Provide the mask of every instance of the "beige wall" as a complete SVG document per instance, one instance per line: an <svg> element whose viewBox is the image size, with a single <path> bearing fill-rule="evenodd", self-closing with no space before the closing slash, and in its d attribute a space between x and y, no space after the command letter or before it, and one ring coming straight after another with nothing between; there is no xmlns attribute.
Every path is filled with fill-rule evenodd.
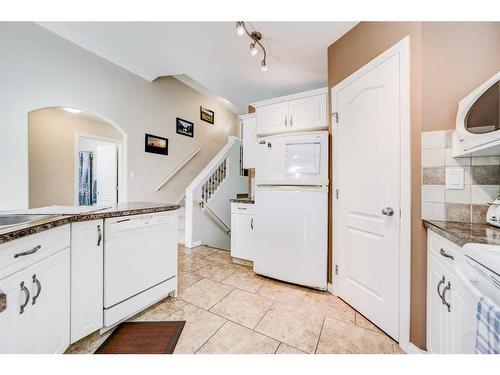
<svg viewBox="0 0 500 375"><path fill-rule="evenodd" d="M454 127L454 119L459 100L480 83L500 69L500 23L448 23L440 22L432 23L410 22L362 22L328 48L328 84L331 88L407 35L411 37L411 115L412 129L411 133L412 151L412 219L411 331L410 338L413 343L421 348L425 348L426 270L426 234L421 222L421 130L450 129Z"/></svg>
<svg viewBox="0 0 500 375"><path fill-rule="evenodd" d="M422 127L423 131L454 129L458 106L458 102L483 82L500 70L500 22L425 22L422 28Z"/></svg>
<svg viewBox="0 0 500 375"><path fill-rule="evenodd" d="M61 205L73 205L75 196L75 138L77 133L113 139L121 141L123 137L121 133L109 124L96 119L77 114L73 114L57 108L48 108L29 113L29 127L28 131L29 145L29 208L40 207L56 204Z"/></svg>

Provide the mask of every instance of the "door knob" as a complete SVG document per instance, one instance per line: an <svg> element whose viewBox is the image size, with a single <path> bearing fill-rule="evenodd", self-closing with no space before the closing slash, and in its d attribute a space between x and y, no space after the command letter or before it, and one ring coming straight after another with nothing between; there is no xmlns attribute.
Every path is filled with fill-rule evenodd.
<svg viewBox="0 0 500 375"><path fill-rule="evenodd" d="M391 207L387 207L381 210L382 214L387 216L391 216L394 214L394 210Z"/></svg>

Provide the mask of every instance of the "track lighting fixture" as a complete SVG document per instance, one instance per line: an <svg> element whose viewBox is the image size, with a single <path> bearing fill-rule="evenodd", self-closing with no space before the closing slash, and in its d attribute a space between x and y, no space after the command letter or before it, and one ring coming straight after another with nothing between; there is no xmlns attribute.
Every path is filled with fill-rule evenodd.
<svg viewBox="0 0 500 375"><path fill-rule="evenodd" d="M250 52L251 56L256 56L258 53L258 45L262 50L263 54L263 58L261 62L261 71L267 71L267 64L266 60L267 56L266 51L264 47L260 41L262 38L262 34L257 31L249 32L245 25L243 21L236 21L236 31L238 36L242 36L246 33L247 35L252 41L250 45Z"/></svg>

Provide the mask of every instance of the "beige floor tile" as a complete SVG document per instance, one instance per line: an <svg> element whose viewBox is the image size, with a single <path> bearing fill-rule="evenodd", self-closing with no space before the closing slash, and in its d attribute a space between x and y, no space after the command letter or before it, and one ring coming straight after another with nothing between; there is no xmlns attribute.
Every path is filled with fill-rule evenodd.
<svg viewBox="0 0 500 375"><path fill-rule="evenodd" d="M280 343L280 344L275 354L309 354L283 343Z"/></svg>
<svg viewBox="0 0 500 375"><path fill-rule="evenodd" d="M83 338L70 346L65 352L65 354L93 354L99 347L109 336L113 332L111 330L99 336L99 330Z"/></svg>
<svg viewBox="0 0 500 375"><path fill-rule="evenodd" d="M277 348L278 348L279 342L242 326L228 321L217 333L206 342L196 354L274 354Z"/></svg>
<svg viewBox="0 0 500 375"><path fill-rule="evenodd" d="M291 304L276 302L269 310L259 323L255 329L257 331L306 352L311 353L315 350L321 330L324 319L322 315L301 308L295 304Z"/></svg>
<svg viewBox="0 0 500 375"><path fill-rule="evenodd" d="M179 271L178 274L178 289L181 290L186 288L192 285L202 279L202 277L201 277L189 272L185 272Z"/></svg>
<svg viewBox="0 0 500 375"><path fill-rule="evenodd" d="M269 309L273 302L273 300L243 290L235 289L214 306L210 311L215 313L227 319L240 324L251 329L253 329Z"/></svg>
<svg viewBox="0 0 500 375"><path fill-rule="evenodd" d="M379 333L383 334L383 332L374 324L362 315L360 313L356 312L356 317L355 324L360 327Z"/></svg>
<svg viewBox="0 0 500 375"><path fill-rule="evenodd" d="M231 264L215 263L211 263L193 272L197 275L217 281L221 281L236 272L238 266Z"/></svg>
<svg viewBox="0 0 500 375"><path fill-rule="evenodd" d="M319 354L393 354L395 342L386 335L376 333L347 322L326 318L323 327L318 345L317 352Z"/></svg>
<svg viewBox="0 0 500 375"><path fill-rule="evenodd" d="M204 258L197 257L192 255L187 257L178 259L178 267L179 271L188 272L192 272L209 264L210 264L210 262Z"/></svg>
<svg viewBox="0 0 500 375"><path fill-rule="evenodd" d="M166 319L169 321L186 321L186 323L180 337L176 347L174 353L193 354L226 322L223 318L195 306L187 304Z"/></svg>
<svg viewBox="0 0 500 375"><path fill-rule="evenodd" d="M167 297L167 298L159 302L138 314L128 320L131 321L159 321L164 320L170 315L186 304L186 302L178 298Z"/></svg>
<svg viewBox="0 0 500 375"><path fill-rule="evenodd" d="M223 280L222 283L233 286L240 289L255 293L263 286L264 282L264 278L255 274L252 270L239 270Z"/></svg>
<svg viewBox="0 0 500 375"><path fill-rule="evenodd" d="M268 281L264 281L262 286L257 292L257 294L282 302L296 304L300 304L306 295L306 289L294 286L294 285L275 282Z"/></svg>
<svg viewBox="0 0 500 375"><path fill-rule="evenodd" d="M309 290L301 303L304 307L312 310L321 314L325 317L342 320L354 323L355 321L356 311L346 303L337 297L328 292L322 292L313 290Z"/></svg>
<svg viewBox="0 0 500 375"><path fill-rule="evenodd" d="M204 259L208 260L212 262L227 264L233 264L231 256L229 251L219 251L206 257Z"/></svg>
<svg viewBox="0 0 500 375"><path fill-rule="evenodd" d="M181 291L180 290L179 297L183 300L197 306L208 310L234 289L233 287L226 285L207 279L203 279Z"/></svg>

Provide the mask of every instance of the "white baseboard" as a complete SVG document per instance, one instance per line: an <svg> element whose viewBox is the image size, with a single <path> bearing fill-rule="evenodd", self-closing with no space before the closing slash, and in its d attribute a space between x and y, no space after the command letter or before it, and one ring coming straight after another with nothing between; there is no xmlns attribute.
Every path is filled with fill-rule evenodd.
<svg viewBox="0 0 500 375"><path fill-rule="evenodd" d="M407 353L408 354L428 354L427 351L421 349L417 347L417 346L410 342L409 341L406 345L402 345L400 344L401 349Z"/></svg>
<svg viewBox="0 0 500 375"><path fill-rule="evenodd" d="M333 292L333 285L331 283L327 283L327 291L331 293L331 294L335 294Z"/></svg>
<svg viewBox="0 0 500 375"><path fill-rule="evenodd" d="M194 248L199 246L203 243L200 241L196 241L192 243L188 245L189 244L184 245L188 248Z"/></svg>

